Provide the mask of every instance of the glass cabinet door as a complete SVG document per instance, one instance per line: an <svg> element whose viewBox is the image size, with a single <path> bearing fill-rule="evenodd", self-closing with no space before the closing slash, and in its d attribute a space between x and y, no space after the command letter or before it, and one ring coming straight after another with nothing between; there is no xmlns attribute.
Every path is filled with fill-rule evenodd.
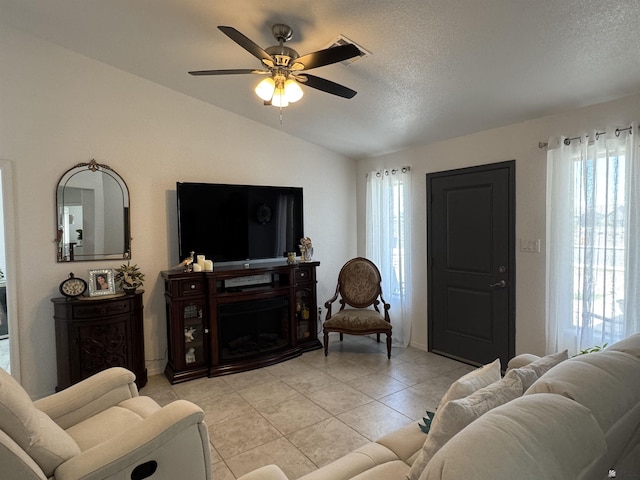
<svg viewBox="0 0 640 480"><path fill-rule="evenodd" d="M205 329L203 319L203 304L189 303L182 308L184 343L184 364L187 368L199 365L207 362L205 335Z"/></svg>
<svg viewBox="0 0 640 480"><path fill-rule="evenodd" d="M312 309L316 307L311 304L313 296L310 288L299 288L296 292L296 305L297 335L298 340L303 340L311 337L311 321Z"/></svg>

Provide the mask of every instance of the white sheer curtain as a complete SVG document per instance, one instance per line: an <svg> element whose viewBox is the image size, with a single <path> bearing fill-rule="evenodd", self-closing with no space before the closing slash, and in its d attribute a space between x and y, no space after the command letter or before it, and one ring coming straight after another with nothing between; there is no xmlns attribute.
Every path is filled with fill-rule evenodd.
<svg viewBox="0 0 640 480"><path fill-rule="evenodd" d="M409 167L370 172L367 177L366 216L366 256L377 265L381 273L383 294L385 299L391 306L389 313L393 327L393 340L407 346L410 340L411 320L410 255L410 237L411 215L410 210L411 194L410 190L411 180Z"/></svg>
<svg viewBox="0 0 640 480"><path fill-rule="evenodd" d="M552 139L548 146L547 212L547 352L569 349L570 355L597 345L610 344L640 329L640 159L638 153L638 129L633 124L630 128L607 127L606 132L595 132L572 139Z"/></svg>

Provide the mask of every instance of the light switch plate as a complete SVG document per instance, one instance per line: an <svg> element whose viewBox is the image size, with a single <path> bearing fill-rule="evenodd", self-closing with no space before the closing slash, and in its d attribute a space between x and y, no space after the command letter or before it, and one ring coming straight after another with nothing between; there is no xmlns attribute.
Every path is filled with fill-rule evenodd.
<svg viewBox="0 0 640 480"><path fill-rule="evenodd" d="M520 251L528 253L540 253L540 239L520 239Z"/></svg>

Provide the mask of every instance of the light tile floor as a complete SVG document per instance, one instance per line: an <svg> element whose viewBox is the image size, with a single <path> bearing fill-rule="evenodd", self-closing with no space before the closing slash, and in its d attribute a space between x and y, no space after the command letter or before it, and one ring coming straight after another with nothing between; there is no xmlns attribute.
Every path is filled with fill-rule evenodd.
<svg viewBox="0 0 640 480"><path fill-rule="evenodd" d="M387 359L385 344L369 337L346 336L340 343L337 334L331 340L329 354L326 358L322 349L305 353L301 356L272 366L226 376L199 379L171 386L163 375L152 376L141 392L163 405L180 398L192 401L204 409L211 442L213 479L232 480L263 465L276 463L290 479L296 479L404 425L421 420L426 410L433 411L451 382L474 368L468 365L440 356L413 348L393 348L391 360Z"/></svg>

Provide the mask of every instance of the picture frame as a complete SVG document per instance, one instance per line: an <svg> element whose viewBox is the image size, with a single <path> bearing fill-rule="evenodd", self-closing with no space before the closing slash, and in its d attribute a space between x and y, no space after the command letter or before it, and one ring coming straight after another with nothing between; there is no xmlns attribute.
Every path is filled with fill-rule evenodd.
<svg viewBox="0 0 640 480"><path fill-rule="evenodd" d="M111 269L95 269L93 270L89 270L89 296L92 297L99 296L112 295L116 294L113 270Z"/></svg>

